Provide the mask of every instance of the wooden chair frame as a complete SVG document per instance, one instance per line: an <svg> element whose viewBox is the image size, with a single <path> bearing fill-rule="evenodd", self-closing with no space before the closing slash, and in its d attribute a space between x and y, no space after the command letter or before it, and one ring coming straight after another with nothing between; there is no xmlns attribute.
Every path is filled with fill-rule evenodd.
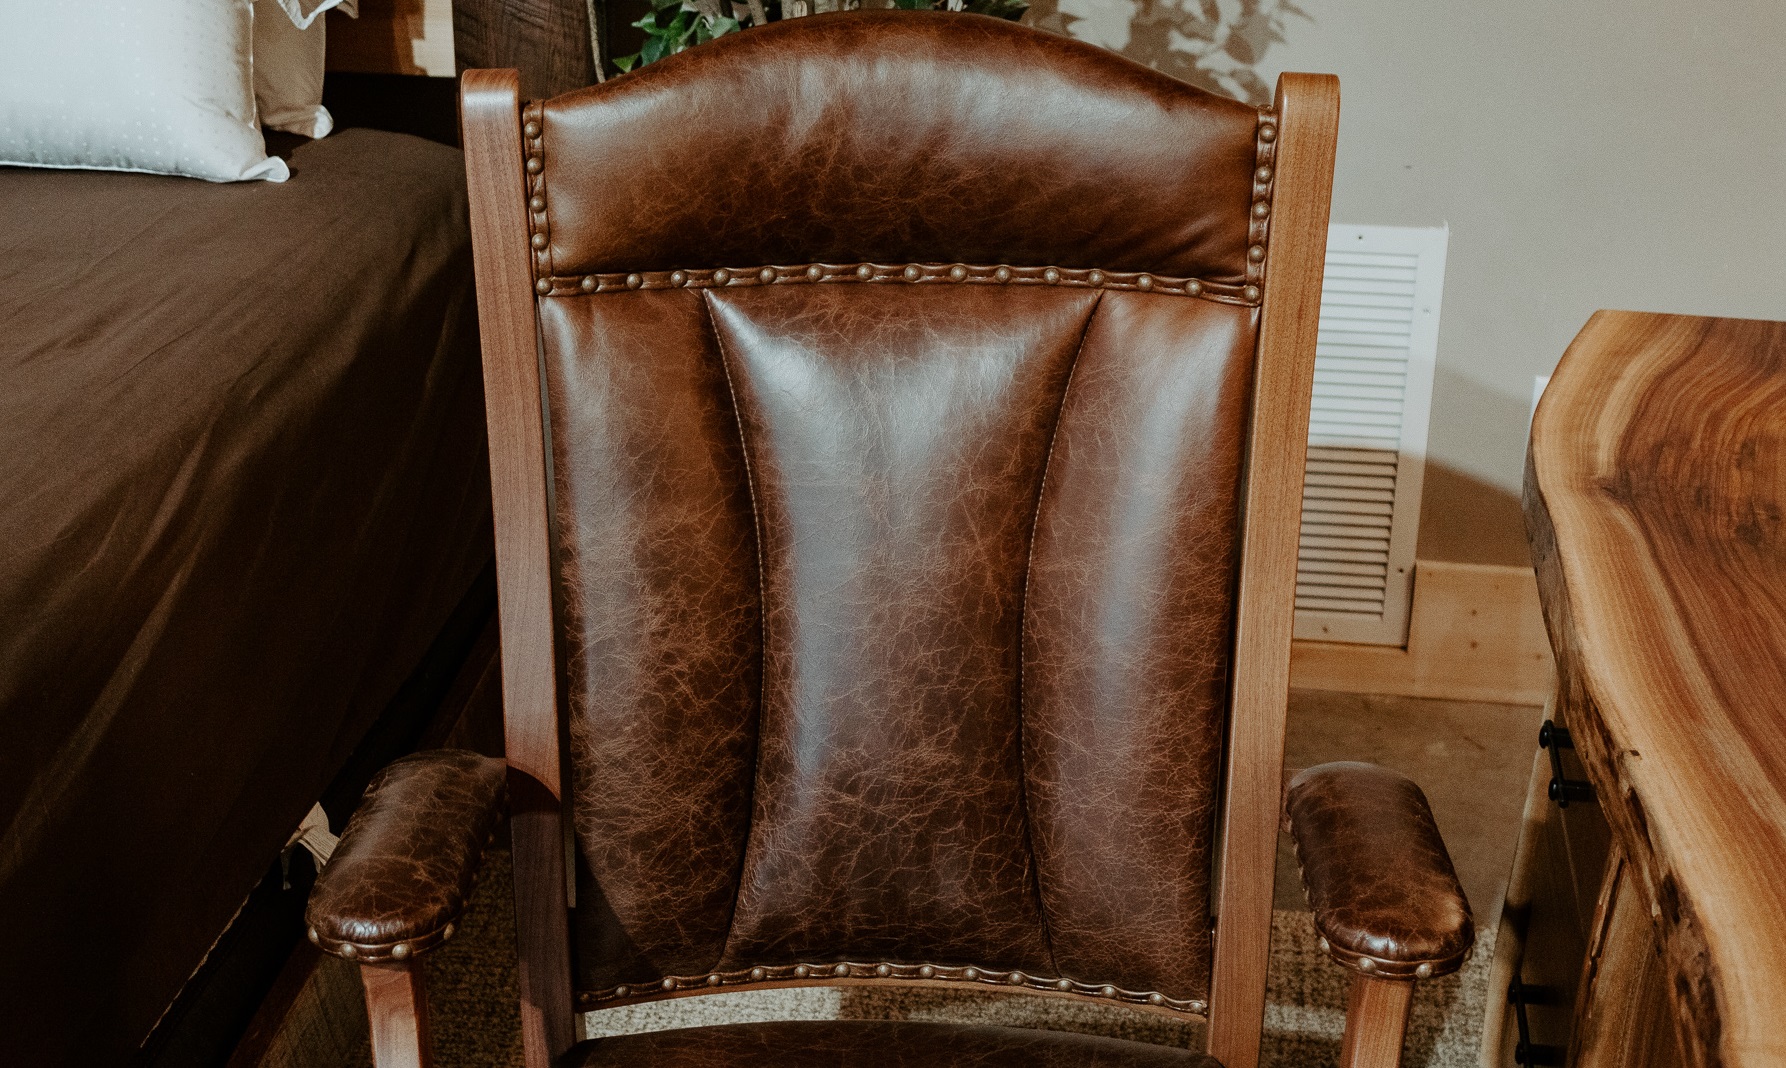
<svg viewBox="0 0 1786 1068"><path fill-rule="evenodd" d="M1249 439L1244 468L1244 519L1222 805L1216 942L1209 1017L1209 1051L1228 1068L1256 1068L1263 1022L1286 724L1294 594L1308 422L1339 106L1338 80L1326 75L1284 74L1276 86L1277 160ZM564 780L554 631L546 453L539 340L528 233L518 79L514 71L472 70L463 75L462 110L483 352L497 546L503 695L510 784L522 1027L528 1068L546 1068L573 1043ZM1354 1006L1374 1019L1393 1008L1373 990L1354 991ZM1398 1052L1407 1003L1403 994L1399 1019L1384 1018Z"/></svg>

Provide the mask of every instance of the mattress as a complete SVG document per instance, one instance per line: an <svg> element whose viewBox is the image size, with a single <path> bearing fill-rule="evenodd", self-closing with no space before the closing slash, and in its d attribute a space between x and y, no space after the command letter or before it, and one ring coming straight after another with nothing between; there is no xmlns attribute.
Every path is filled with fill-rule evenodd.
<svg viewBox="0 0 1786 1068"><path fill-rule="evenodd" d="M224 185L147 175L0 168L0 997L5 1063L104 1065L127 1060L423 653L492 554L463 165L456 150L401 135L351 129L295 150L290 182Z"/></svg>

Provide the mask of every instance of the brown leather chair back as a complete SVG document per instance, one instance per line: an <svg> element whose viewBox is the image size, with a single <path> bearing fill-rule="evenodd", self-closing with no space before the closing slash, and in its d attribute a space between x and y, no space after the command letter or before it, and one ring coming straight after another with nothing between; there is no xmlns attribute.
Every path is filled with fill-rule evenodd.
<svg viewBox="0 0 1786 1068"><path fill-rule="evenodd" d="M575 985L582 1008L695 989L843 977L988 982L1203 1013L1211 988L1212 879L1241 548L1241 501L1272 218L1276 115L1204 93L1091 46L981 17L880 12L806 18L726 38L593 88L525 107L521 136L550 453L556 613L576 856Z"/></svg>

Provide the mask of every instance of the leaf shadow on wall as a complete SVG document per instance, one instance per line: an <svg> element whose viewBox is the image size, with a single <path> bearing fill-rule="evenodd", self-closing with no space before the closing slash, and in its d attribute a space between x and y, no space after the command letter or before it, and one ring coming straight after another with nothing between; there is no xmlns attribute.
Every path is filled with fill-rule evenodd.
<svg viewBox="0 0 1786 1068"><path fill-rule="evenodd" d="M1195 86L1259 106L1271 103L1273 91L1256 70L1270 46L1286 40L1285 33L1292 19L1313 23L1311 18L1290 0L1034 0L1025 21L1036 27L1100 45Z"/></svg>

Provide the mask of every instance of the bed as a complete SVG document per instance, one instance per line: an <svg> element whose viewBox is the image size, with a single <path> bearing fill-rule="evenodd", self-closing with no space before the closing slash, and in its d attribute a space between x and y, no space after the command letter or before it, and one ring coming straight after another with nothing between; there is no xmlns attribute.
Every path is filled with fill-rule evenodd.
<svg viewBox="0 0 1786 1068"><path fill-rule="evenodd" d="M471 597L490 559L488 487L462 164L456 149L401 135L354 128L290 151L291 181L224 185L149 175L0 168L0 641L0 999L5 1063L102 1065L128 1062L217 942L298 826Z"/></svg>

